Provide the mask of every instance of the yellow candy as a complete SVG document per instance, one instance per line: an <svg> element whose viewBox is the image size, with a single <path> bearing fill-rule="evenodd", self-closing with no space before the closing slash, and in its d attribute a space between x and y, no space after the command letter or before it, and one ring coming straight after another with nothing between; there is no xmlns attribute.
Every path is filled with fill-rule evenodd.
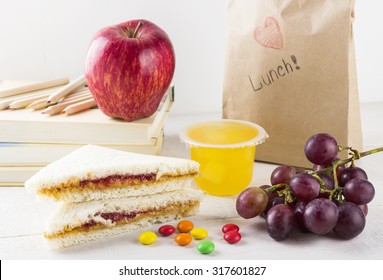
<svg viewBox="0 0 383 280"><path fill-rule="evenodd" d="M144 245L148 245L153 243L157 240L157 236L154 232L150 231L146 231L148 232L143 232L139 235L138 239L140 243Z"/></svg>
<svg viewBox="0 0 383 280"><path fill-rule="evenodd" d="M205 229L201 228L194 228L194 229L190 231L191 236L198 240L206 238L208 236L208 232Z"/></svg>

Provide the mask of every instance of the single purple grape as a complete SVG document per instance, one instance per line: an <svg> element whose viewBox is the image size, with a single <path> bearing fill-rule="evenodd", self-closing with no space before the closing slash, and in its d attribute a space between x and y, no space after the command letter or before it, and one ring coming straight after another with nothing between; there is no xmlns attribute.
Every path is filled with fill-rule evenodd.
<svg viewBox="0 0 383 280"><path fill-rule="evenodd" d="M304 148L304 152L308 160L313 163L317 165L328 165L336 159L338 152L338 146L337 142L334 137L326 133L319 133L310 137L307 141Z"/></svg>
<svg viewBox="0 0 383 280"><path fill-rule="evenodd" d="M268 203L268 197L265 191L258 187L249 187L242 191L238 196L236 200L236 209L238 214L242 217L246 219L253 218L264 212L265 209Z"/></svg>
<svg viewBox="0 0 383 280"><path fill-rule="evenodd" d="M285 165L281 165L274 169L270 177L270 180L272 185L281 184L288 184L293 176L297 173L297 171L295 167Z"/></svg>
<svg viewBox="0 0 383 280"><path fill-rule="evenodd" d="M365 226L366 221L365 216L362 210L356 205L350 202L346 202L338 207L339 211L339 215L337 223L333 230L336 234L344 239L351 239L359 235L363 230Z"/></svg>
<svg viewBox="0 0 383 280"><path fill-rule="evenodd" d="M289 235L293 229L294 225L294 213L293 209L289 206L285 204L279 204L272 207L268 212L266 218L266 228L269 235L274 239L278 241L286 239Z"/></svg>
<svg viewBox="0 0 383 280"><path fill-rule="evenodd" d="M347 201L352 202L358 205L368 204L368 203L372 201L375 195L375 189L371 182L365 179L359 178L354 178L349 181L345 184L343 192L344 196Z"/></svg>
<svg viewBox="0 0 383 280"><path fill-rule="evenodd" d="M352 179L357 178L368 179L367 173L361 168L359 167L357 167L353 166L355 167L350 167L343 170L339 175L339 186L344 187L346 183Z"/></svg>
<svg viewBox="0 0 383 280"><path fill-rule="evenodd" d="M337 222L339 213L338 208L335 203L327 199L323 198L316 198L307 204L304 210L303 217L304 225L312 232L318 234L325 234L331 231L335 226Z"/></svg>
<svg viewBox="0 0 383 280"><path fill-rule="evenodd" d="M290 183L290 187L294 196L299 200L306 201L307 201L311 200L319 195L320 189L320 184L318 180L316 178L309 174L305 173L298 173L291 179Z"/></svg>

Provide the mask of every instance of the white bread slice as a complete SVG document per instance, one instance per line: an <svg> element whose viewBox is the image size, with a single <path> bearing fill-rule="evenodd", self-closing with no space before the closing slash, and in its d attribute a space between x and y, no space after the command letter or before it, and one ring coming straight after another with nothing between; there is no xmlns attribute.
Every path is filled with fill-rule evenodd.
<svg viewBox="0 0 383 280"><path fill-rule="evenodd" d="M49 218L44 235L50 248L55 249L76 245L95 240L112 235L123 233L144 228L156 223L162 223L181 218L185 216L193 215L197 213L203 193L199 190L192 188L187 188L182 190L140 197L136 197L113 199L98 201L93 201L78 203L62 203L53 215ZM103 213L135 213L142 213L127 219L123 218L121 224L104 217ZM93 226L81 230L85 224L93 224Z"/></svg>
<svg viewBox="0 0 383 280"><path fill-rule="evenodd" d="M94 145L86 145L76 150L64 157L46 166L24 183L25 187L28 191L35 192L41 197L52 198L56 200L71 202L78 202L98 199L113 198L124 196L129 196L146 195L158 193L165 191L172 191L180 189L190 184L191 180L198 172L199 168L199 164L194 161L185 159L146 155L115 150ZM136 176L134 180L117 181L109 180L108 186L100 186L103 179L114 178L113 176Z"/></svg>

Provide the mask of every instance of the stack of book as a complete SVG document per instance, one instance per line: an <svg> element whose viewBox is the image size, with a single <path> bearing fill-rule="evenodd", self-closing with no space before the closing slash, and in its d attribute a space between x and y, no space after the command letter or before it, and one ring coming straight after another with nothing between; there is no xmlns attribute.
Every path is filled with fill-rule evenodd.
<svg viewBox="0 0 383 280"><path fill-rule="evenodd" d="M74 115L59 114L50 116L40 112L26 109L12 110L0 110L0 186L23 186L24 182L44 166L64 156L74 150L86 144L93 144L131 152L158 155L161 150L164 135L163 128L174 99L174 88L170 87L166 93L158 109L152 116L131 122L127 122L106 116L97 108L91 108ZM2 84L0 80L0 90Z"/></svg>

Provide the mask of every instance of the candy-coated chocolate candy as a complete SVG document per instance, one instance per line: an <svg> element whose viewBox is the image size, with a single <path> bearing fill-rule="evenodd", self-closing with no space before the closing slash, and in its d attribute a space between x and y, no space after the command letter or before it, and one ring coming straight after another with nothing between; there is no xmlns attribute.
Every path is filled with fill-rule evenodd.
<svg viewBox="0 0 383 280"><path fill-rule="evenodd" d="M158 234L159 233L163 236L168 236L174 233L176 229L175 228L174 226L170 225L165 225L161 226L158 230Z"/></svg>
<svg viewBox="0 0 383 280"><path fill-rule="evenodd" d="M177 234L174 238L174 239L177 244L181 246L185 246L191 243L192 242L192 238L190 234L186 233L179 233L181 234Z"/></svg>
<svg viewBox="0 0 383 280"><path fill-rule="evenodd" d="M177 224L177 228L179 232L183 233L187 233L191 231L194 227L194 225L191 221L187 220L183 220L181 221Z"/></svg>
<svg viewBox="0 0 383 280"><path fill-rule="evenodd" d="M213 242L206 240L198 243L196 247L199 252L203 254L209 254L213 252L215 248L215 246Z"/></svg>
<svg viewBox="0 0 383 280"><path fill-rule="evenodd" d="M235 224L225 224L222 228L222 232L225 233L231 231L235 231L239 232L239 227Z"/></svg>
<svg viewBox="0 0 383 280"><path fill-rule="evenodd" d="M229 231L224 234L224 240L231 244L233 244L239 242L241 239L241 234L237 231Z"/></svg>
<svg viewBox="0 0 383 280"><path fill-rule="evenodd" d="M208 232L205 229L201 228L195 228L190 231L191 236L198 240L206 238L208 236Z"/></svg>
<svg viewBox="0 0 383 280"><path fill-rule="evenodd" d="M144 245L148 245L153 243L157 240L157 236L154 232L150 231L146 231L141 233L138 238L139 242Z"/></svg>

